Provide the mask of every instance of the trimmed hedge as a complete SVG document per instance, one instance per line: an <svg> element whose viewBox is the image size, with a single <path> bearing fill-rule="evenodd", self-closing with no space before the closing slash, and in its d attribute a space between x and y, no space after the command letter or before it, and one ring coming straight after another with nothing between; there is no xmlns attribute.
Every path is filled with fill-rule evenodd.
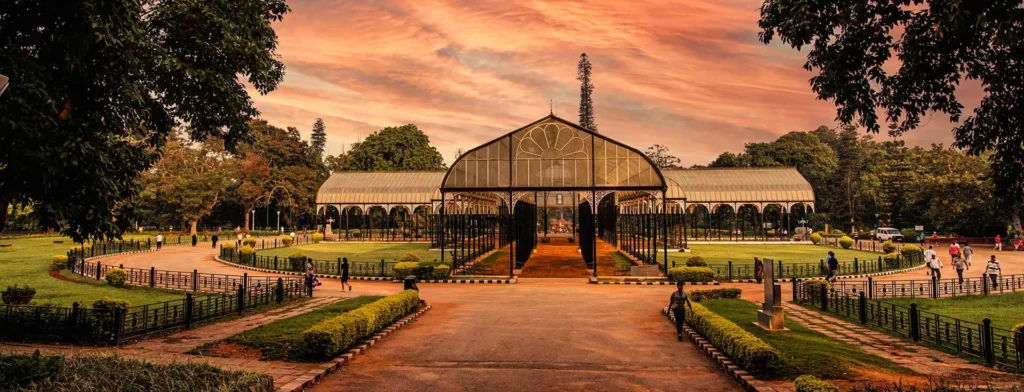
<svg viewBox="0 0 1024 392"><path fill-rule="evenodd" d="M14 285L8 286L6 290L0 292L0 300L5 304L29 304L36 293L36 290L26 285L22 286L15 283Z"/></svg>
<svg viewBox="0 0 1024 392"><path fill-rule="evenodd" d="M302 341L295 349L302 357L315 360L325 360L337 356L349 347L374 334L413 311L419 304L419 292L415 290L406 290L384 298L354 310L320 322L314 325L302 333Z"/></svg>
<svg viewBox="0 0 1024 392"><path fill-rule="evenodd" d="M395 265L394 270L394 277L399 280L403 279L407 276L413 274L415 269L419 266L417 262L400 262Z"/></svg>
<svg viewBox="0 0 1024 392"><path fill-rule="evenodd" d="M693 310L686 313L688 324L718 349L723 351L731 359L748 372L755 375L768 374L776 370L781 361L779 351L724 317L720 316L698 303L692 303Z"/></svg>
<svg viewBox="0 0 1024 392"><path fill-rule="evenodd" d="M433 267L432 276L433 279L446 279L450 274L451 268L447 265L437 265Z"/></svg>
<svg viewBox="0 0 1024 392"><path fill-rule="evenodd" d="M257 242L257 240L256 239L252 237L247 237L249 238L244 238L242 241L242 245L245 246L255 247Z"/></svg>
<svg viewBox="0 0 1024 392"><path fill-rule="evenodd" d="M282 243L284 247L288 247L292 245L294 241L294 239L290 236L285 236L281 237L281 243Z"/></svg>
<svg viewBox="0 0 1024 392"><path fill-rule="evenodd" d="M839 245L844 249L851 249L854 244L854 240L848 236L844 236L839 239Z"/></svg>
<svg viewBox="0 0 1024 392"><path fill-rule="evenodd" d="M0 390L49 391L150 391L159 392L182 391L239 391L270 392L274 390L272 377L265 374L226 370L201 362L158 364L111 355L97 356L43 356L37 352L33 355L0 353Z"/></svg>
<svg viewBox="0 0 1024 392"><path fill-rule="evenodd" d="M802 375L795 380L794 385L797 392L839 392L838 388L834 385L826 381L820 380L811 375Z"/></svg>
<svg viewBox="0 0 1024 392"><path fill-rule="evenodd" d="M882 247L883 252L887 254L896 252L897 248L895 244L890 240L886 240L888 241L883 242Z"/></svg>
<svg viewBox="0 0 1024 392"><path fill-rule="evenodd" d="M238 252L242 255L250 255L255 253L255 250L250 246L247 245L242 247Z"/></svg>
<svg viewBox="0 0 1024 392"><path fill-rule="evenodd" d="M888 268L895 268L898 264L899 261L898 254L894 252L886 254L882 256L883 260Z"/></svg>
<svg viewBox="0 0 1024 392"><path fill-rule="evenodd" d="M668 277L670 281L676 282L680 281L689 282L709 282L714 280L715 273L710 267L675 267L668 270Z"/></svg>
<svg viewBox="0 0 1024 392"><path fill-rule="evenodd" d="M59 255L57 256L53 256L50 268L50 271L59 271L67 268L68 264L68 257L64 255Z"/></svg>
<svg viewBox="0 0 1024 392"><path fill-rule="evenodd" d="M919 246L911 244L907 244L900 248L900 252L903 256L905 258L913 260L916 256L924 254L922 250ZM918 259L923 261L923 258Z"/></svg>
<svg viewBox="0 0 1024 392"><path fill-rule="evenodd" d="M292 269L296 271L305 271L305 267L307 256L304 252L298 251L288 254L289 263Z"/></svg>
<svg viewBox="0 0 1024 392"><path fill-rule="evenodd" d="M235 243L227 242L222 244L222 249L227 250L234 250L237 248L236 247Z"/></svg>
<svg viewBox="0 0 1024 392"><path fill-rule="evenodd" d="M916 238L918 234L916 230L911 228L904 228L900 230L901 235L904 237L905 241Z"/></svg>
<svg viewBox="0 0 1024 392"><path fill-rule="evenodd" d="M359 229L349 229L347 235L353 238L360 238L361 236L361 230Z"/></svg>
<svg viewBox="0 0 1024 392"><path fill-rule="evenodd" d="M106 271L105 278L108 284L115 287L121 288L125 287L127 282L128 274L126 270L122 268L113 268Z"/></svg>
<svg viewBox="0 0 1024 392"><path fill-rule="evenodd" d="M99 300L98 300L93 303L92 307L96 309L104 309L111 310L116 308L123 309L127 309L131 307L131 303L127 300L121 299L119 298L105 297Z"/></svg>
<svg viewBox="0 0 1024 392"><path fill-rule="evenodd" d="M812 233L809 237L810 241L815 245L820 244L822 240L822 236L818 233Z"/></svg>
<svg viewBox="0 0 1024 392"><path fill-rule="evenodd" d="M687 260L685 264L688 267L708 267L708 263L703 257L698 255L694 255Z"/></svg>
<svg viewBox="0 0 1024 392"><path fill-rule="evenodd" d="M413 262L418 263L422 261L420 257L410 252L407 252L401 256L398 260L398 262Z"/></svg>
<svg viewBox="0 0 1024 392"><path fill-rule="evenodd" d="M742 295L742 290L738 288L717 288L713 289L709 289L693 290L688 293L690 299L695 302L701 302L705 300L721 299L726 298L738 298Z"/></svg>
<svg viewBox="0 0 1024 392"><path fill-rule="evenodd" d="M318 232L312 235L312 239L313 243L320 243L324 238L324 234Z"/></svg>

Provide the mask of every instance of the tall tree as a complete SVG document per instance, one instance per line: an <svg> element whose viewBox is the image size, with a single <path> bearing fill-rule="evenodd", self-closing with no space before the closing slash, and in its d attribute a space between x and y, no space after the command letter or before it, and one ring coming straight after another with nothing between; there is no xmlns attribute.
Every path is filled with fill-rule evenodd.
<svg viewBox="0 0 1024 392"><path fill-rule="evenodd" d="M353 144L349 152L351 170L372 171L440 171L446 169L442 156L435 147L430 145L429 137L414 125L410 124L398 127L387 127L368 136L364 141Z"/></svg>
<svg viewBox="0 0 1024 392"><path fill-rule="evenodd" d="M942 1L936 0L871 2L855 5L826 0L799 1L785 0L766 0L761 9L759 40L768 45L777 35L783 42L798 50L811 45L804 68L818 74L811 78L811 87L820 99L833 100L837 107L837 119L844 123L855 122L873 133L881 130L878 112L883 112L892 134L898 135L918 127L922 117L933 111L948 115L951 122L959 122L963 107L956 95L957 87L963 79L979 80L985 93L973 114L953 129L955 144L976 155L994 152L988 156L998 192L1016 211L1024 202L1024 131L1024 111L1019 106L1024 100L1024 42L1020 39L1024 34L1024 1ZM900 68L894 73L887 72L885 66L895 54Z"/></svg>
<svg viewBox="0 0 1024 392"><path fill-rule="evenodd" d="M209 215L220 200L228 186L227 175L228 155L219 140L212 138L195 146L186 145L184 138L174 135L168 140L160 160L153 169L143 173L142 180L144 186L140 196L146 204L152 205L168 214L172 217L190 225L191 234L196 234L197 222Z"/></svg>
<svg viewBox="0 0 1024 392"><path fill-rule="evenodd" d="M660 144L654 144L645 151L645 155L652 160L659 169L679 169L680 159L670 153L668 147Z"/></svg>
<svg viewBox="0 0 1024 392"><path fill-rule="evenodd" d="M313 126L311 134L310 146L313 154L317 159L323 159L323 152L324 154L327 139L325 130L326 130L325 124L321 118L317 118Z"/></svg>
<svg viewBox="0 0 1024 392"><path fill-rule="evenodd" d="M324 159L324 163L330 173L350 170L350 160L348 154L343 152L336 155L329 155Z"/></svg>
<svg viewBox="0 0 1024 392"><path fill-rule="evenodd" d="M579 120L579 125L584 128L592 131L597 132L597 126L595 120L592 96L594 88L591 73L591 64L586 53L582 53L578 62L577 75L577 80L580 81L580 97Z"/></svg>
<svg viewBox="0 0 1024 392"><path fill-rule="evenodd" d="M284 207L282 222L290 227L296 223L291 218L297 214L300 219L304 216L311 216L314 210L316 192L329 174L326 167L320 160L314 159L308 143L297 136L297 130L290 129L286 130L270 125L266 120L253 120L249 125L255 138L251 148L251 153L259 155L266 159L270 168L271 182L265 187L266 193L259 205L268 206L271 202L278 207Z"/></svg>
<svg viewBox="0 0 1024 392"><path fill-rule="evenodd" d="M13 202L33 202L41 224L78 240L120 234L133 220L115 218L121 204L137 195L137 177L156 163L169 133L180 123L187 125L191 139L200 142L211 136L222 138L229 149L247 137L246 121L258 114L245 88L247 83L263 94L274 90L283 77L284 67L276 53L277 37L271 25L290 11L284 0L132 1L52 1L8 0L0 2L0 68L13 81L0 103L0 227L5 226L7 206Z"/></svg>

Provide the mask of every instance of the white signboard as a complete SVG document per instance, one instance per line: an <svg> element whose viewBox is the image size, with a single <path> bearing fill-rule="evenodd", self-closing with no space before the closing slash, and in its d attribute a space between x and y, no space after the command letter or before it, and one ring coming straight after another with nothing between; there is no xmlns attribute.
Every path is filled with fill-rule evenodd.
<svg viewBox="0 0 1024 392"><path fill-rule="evenodd" d="M924 231L924 226L922 225L915 225L915 230L918 231Z"/></svg>

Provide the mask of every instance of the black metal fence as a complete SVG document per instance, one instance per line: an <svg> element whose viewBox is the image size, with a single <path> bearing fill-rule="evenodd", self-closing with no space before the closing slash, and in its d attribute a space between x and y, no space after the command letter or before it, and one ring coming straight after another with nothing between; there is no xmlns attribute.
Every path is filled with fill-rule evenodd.
<svg viewBox="0 0 1024 392"><path fill-rule="evenodd" d="M855 295L839 290L832 289L823 284L808 284L804 281L795 281L794 286L794 300L859 322L917 342L923 342L971 358L975 358L990 366L998 366L1018 372L1024 371L1024 331L1016 332L992 326L989 317L978 322L959 319L918 309L915 302L907 306L886 302L868 297L864 290Z"/></svg>
<svg viewBox="0 0 1024 392"><path fill-rule="evenodd" d="M960 296L998 294L1020 292L1024 292L1024 275L1002 275L993 280L989 276L942 279L938 279L934 277L915 280L891 280L877 281L870 277L863 281L838 281L833 286L834 290L853 295L863 292L870 298L947 298Z"/></svg>
<svg viewBox="0 0 1024 392"><path fill-rule="evenodd" d="M909 268L923 263L923 257L920 252L907 257L898 253L896 258L887 260L880 256L876 259L864 259L856 258L852 260L840 261L838 273L840 276L847 275L854 275L884 272ZM775 260L774 272L777 278L802 278L821 277L827 274L825 261L821 259L816 263L794 263ZM722 280L747 279L756 279L754 261L746 263L735 263L729 260L726 265L712 264L708 266L715 271L716 279ZM672 260L671 267L685 266L685 262Z"/></svg>
<svg viewBox="0 0 1024 392"><path fill-rule="evenodd" d="M341 258L334 260L316 260L308 258L304 260L292 260L287 257L271 256L262 256L255 254L240 254L236 250L221 248L220 257L224 260L234 263L263 269L292 272L306 272L305 264L309 262L313 263L315 274L341 275ZM395 266L398 261L372 260L349 260L349 276L380 277L393 276Z"/></svg>

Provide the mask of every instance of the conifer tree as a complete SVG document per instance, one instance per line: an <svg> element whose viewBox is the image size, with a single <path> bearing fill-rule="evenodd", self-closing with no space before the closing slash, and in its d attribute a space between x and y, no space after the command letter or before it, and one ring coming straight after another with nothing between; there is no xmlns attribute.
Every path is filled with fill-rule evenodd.
<svg viewBox="0 0 1024 392"><path fill-rule="evenodd" d="M579 125L584 128L592 131L597 132L597 128L594 115L592 96L594 87L591 76L591 64L587 55L584 52L579 58L577 78L580 82L580 92Z"/></svg>

